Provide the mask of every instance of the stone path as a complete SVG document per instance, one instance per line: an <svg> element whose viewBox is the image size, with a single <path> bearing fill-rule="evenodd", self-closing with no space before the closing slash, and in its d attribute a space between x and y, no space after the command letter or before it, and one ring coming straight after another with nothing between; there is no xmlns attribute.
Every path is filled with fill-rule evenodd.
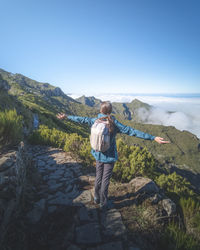
<svg viewBox="0 0 200 250"><path fill-rule="evenodd" d="M127 239L127 232L122 220L120 212L115 208L102 213L98 206L93 203L93 189L95 178L94 173L91 173L83 175L82 166L76 162L66 153L59 149L48 147L34 146L36 147L30 147L28 151L34 162L34 163L42 177L42 184L40 187L40 191L36 194L35 201L32 208L28 211L26 215L28 219L33 225L37 225L46 213L50 215L54 213L63 206L74 207L76 211L73 222L65 237L61 240L60 245L50 247L47 249L56 250L64 249L75 250L113 250L120 250L124 249L131 250L140 250L137 247L132 245Z"/></svg>

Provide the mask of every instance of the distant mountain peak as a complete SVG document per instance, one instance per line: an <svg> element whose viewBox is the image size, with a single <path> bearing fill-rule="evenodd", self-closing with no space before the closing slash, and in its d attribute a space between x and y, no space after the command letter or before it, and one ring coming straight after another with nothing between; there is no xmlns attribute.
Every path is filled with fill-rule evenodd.
<svg viewBox="0 0 200 250"><path fill-rule="evenodd" d="M75 100L83 104L91 107L95 107L99 108L102 101L101 100L96 98L93 96L87 97L84 95L80 97Z"/></svg>

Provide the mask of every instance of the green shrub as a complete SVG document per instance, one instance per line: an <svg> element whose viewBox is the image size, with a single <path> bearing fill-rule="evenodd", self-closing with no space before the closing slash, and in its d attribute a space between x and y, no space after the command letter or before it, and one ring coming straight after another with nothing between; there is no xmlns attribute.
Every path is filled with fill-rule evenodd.
<svg viewBox="0 0 200 250"><path fill-rule="evenodd" d="M155 177L155 182L162 188L166 191L167 195L175 199L176 203L179 199L179 198L183 196L188 197L194 195L194 193L191 189L191 184L186 179L174 172L174 173L167 175L163 174L156 178Z"/></svg>
<svg viewBox="0 0 200 250"><path fill-rule="evenodd" d="M22 117L18 115L17 114L16 110L15 109L13 110L6 110L2 112L0 112L0 145L14 145L18 143L22 138Z"/></svg>
<svg viewBox="0 0 200 250"><path fill-rule="evenodd" d="M199 250L199 242L192 237L192 236L187 234L174 223L172 223L168 225L161 239L161 241L159 245L159 249L168 250Z"/></svg>
<svg viewBox="0 0 200 250"><path fill-rule="evenodd" d="M44 125L40 125L38 130L33 131L32 135L29 137L29 141L34 144L38 144L54 146L56 147L63 148L63 146L64 146L67 134L54 128L53 129L49 129L48 127Z"/></svg>
<svg viewBox="0 0 200 250"><path fill-rule="evenodd" d="M90 153L91 149L89 140L75 133L68 134L68 133L63 132L56 129L55 128L51 129L44 125L40 125L38 130L35 130L30 137L29 140L31 143L36 144L49 145L61 148L65 151L67 152L71 152L76 159L78 160L78 159L82 160L84 164L89 165L93 164L94 160L94 159Z"/></svg>
<svg viewBox="0 0 200 250"><path fill-rule="evenodd" d="M186 227L187 232L191 233L196 236L197 239L200 240L200 202L197 200L191 197L187 198L181 197L179 203L180 206L183 214L185 227Z"/></svg>
<svg viewBox="0 0 200 250"><path fill-rule="evenodd" d="M155 173L156 163L156 162L152 154L148 151L146 147L142 148L137 146L128 146L120 139L118 140L117 141L117 145L119 158L115 165L113 172L113 178L120 181L125 182L129 181L133 178L137 176L144 176L152 178Z"/></svg>

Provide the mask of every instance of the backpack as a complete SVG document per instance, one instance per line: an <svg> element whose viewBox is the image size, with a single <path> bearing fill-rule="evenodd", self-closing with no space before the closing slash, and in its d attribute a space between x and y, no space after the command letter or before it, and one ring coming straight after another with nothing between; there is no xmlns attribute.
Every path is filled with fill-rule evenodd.
<svg viewBox="0 0 200 250"><path fill-rule="evenodd" d="M110 139L109 124L108 120L96 119L96 120L92 126L91 129L90 141L92 149L93 149L96 151L103 152L107 151L110 147Z"/></svg>

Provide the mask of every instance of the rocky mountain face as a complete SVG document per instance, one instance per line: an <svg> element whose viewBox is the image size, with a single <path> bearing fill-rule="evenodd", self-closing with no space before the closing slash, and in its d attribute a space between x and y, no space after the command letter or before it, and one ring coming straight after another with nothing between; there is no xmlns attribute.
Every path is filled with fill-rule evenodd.
<svg viewBox="0 0 200 250"><path fill-rule="evenodd" d="M0 74L0 90L8 91L10 88L9 83L8 85L7 81L4 80Z"/></svg>
<svg viewBox="0 0 200 250"><path fill-rule="evenodd" d="M95 96L87 97L83 95L84 96L78 97L80 98L76 98L76 102L77 101L81 103L90 107L94 107L98 109L99 110L101 102L102 102L101 100L94 97Z"/></svg>
<svg viewBox="0 0 200 250"><path fill-rule="evenodd" d="M118 103L116 102L112 103L113 109L113 113L119 115L124 119L127 120L131 120L136 122L140 122L141 119L139 115L138 116L138 111L141 109L148 111L150 110L151 106L138 100L139 99L135 99L130 103Z"/></svg>

